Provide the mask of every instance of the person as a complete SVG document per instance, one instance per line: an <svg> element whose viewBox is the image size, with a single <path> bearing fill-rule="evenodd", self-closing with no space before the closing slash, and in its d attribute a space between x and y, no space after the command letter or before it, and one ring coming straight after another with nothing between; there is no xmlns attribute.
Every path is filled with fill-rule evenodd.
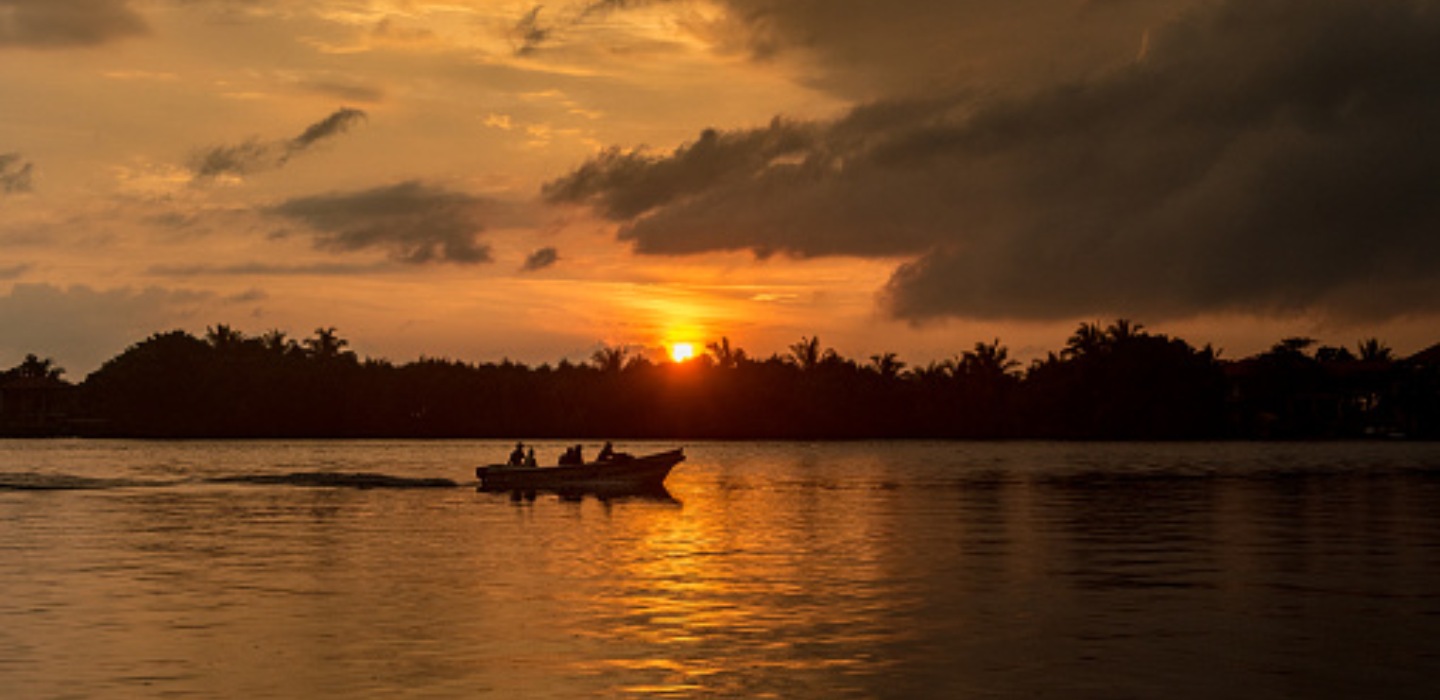
<svg viewBox="0 0 1440 700"><path fill-rule="evenodd" d="M567 447L559 460L559 464L563 466L567 465L579 464L576 447Z"/></svg>
<svg viewBox="0 0 1440 700"><path fill-rule="evenodd" d="M581 444L576 444L573 448L573 464L578 464L576 465L584 464L583 453L583 448Z"/></svg>
<svg viewBox="0 0 1440 700"><path fill-rule="evenodd" d="M610 441L606 441L598 454L597 461L601 462L605 462L613 460L615 456L612 443Z"/></svg>
<svg viewBox="0 0 1440 700"><path fill-rule="evenodd" d="M510 454L508 461L509 466L519 466L523 464L525 457L525 452L523 442L517 442L515 448Z"/></svg>
<svg viewBox="0 0 1440 700"><path fill-rule="evenodd" d="M537 467L538 464L533 446L529 448L523 464L527 467Z"/></svg>

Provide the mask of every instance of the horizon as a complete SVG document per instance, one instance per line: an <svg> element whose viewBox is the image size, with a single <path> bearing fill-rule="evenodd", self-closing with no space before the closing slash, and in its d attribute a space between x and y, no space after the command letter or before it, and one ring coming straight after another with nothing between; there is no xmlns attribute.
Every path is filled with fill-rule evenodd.
<svg viewBox="0 0 1440 700"><path fill-rule="evenodd" d="M79 383L98 370L103 363L120 356L149 339L172 332L181 332L206 342L208 331L222 327L237 333L245 340L257 340L267 333L280 331L289 342L300 344L317 332L329 328L359 360L386 362L399 366L426 361L454 362L474 367L512 363L531 369L558 366L563 363L592 365L595 354L603 350L623 350L628 358L642 357L655 364L682 364L713 356L709 345L725 340L733 350L744 352L747 359L758 362L790 358L795 342L817 339L821 350L833 350L840 359L864 365L869 358L892 352L881 347L852 354L829 343L817 335L803 336L772 351L756 351L723 336L712 340L684 340L652 346L595 344L585 351L556 358L532 360L510 356L470 358L424 353L402 358L370 353L339 329L321 326L307 334L272 328L254 332L224 323L198 332L180 328L155 331L133 341L82 373L78 373L54 355L33 351L25 353L12 362L0 361L0 371L18 367L28 354L52 362L69 382ZM1311 341L1307 349L1311 354L1324 347L1356 351L1366 340L1375 339L1398 361L1440 346L1440 336L1428 344L1413 348L1397 347L1378 336L1361 337L1350 343L1333 343L1308 336L1280 336L1253 351L1239 354L1182 336L1135 324L1134 330L1144 334L1161 335L1184 342L1196 350L1211 347L1218 362L1235 362L1254 358L1278 346L1284 340L1299 338ZM919 361L895 353L905 372L957 359L980 343L998 342L1018 364L1016 372L1023 375L1033 363L1061 353L1074 330L1053 346L1036 351L1031 355L1018 355L1003 337L986 341L978 340L941 356ZM1096 327L1105 328L1106 324L1095 320ZM1129 319L1113 319L1124 323Z"/></svg>
<svg viewBox="0 0 1440 700"><path fill-rule="evenodd" d="M80 13L53 2L0 1L0 328L0 367L36 353L81 378L150 334L178 328L198 337L220 318L247 334L335 327L359 354L399 362L437 356L465 362L582 363L599 347L702 347L723 337L761 358L811 336L851 358L891 351L918 367L998 338L1025 364L1061 346L1078 324L1122 317L1232 359L1255 355L1288 336L1346 348L1374 336L1405 357L1433 345L1440 322L1440 211L1433 204L1440 149L1426 134L1440 113L1432 76L1440 66L1440 12L1428 2L1189 0L1113 3L1043 0L1018 8L972 1L900 7L758 0L347 2L88 0Z"/></svg>

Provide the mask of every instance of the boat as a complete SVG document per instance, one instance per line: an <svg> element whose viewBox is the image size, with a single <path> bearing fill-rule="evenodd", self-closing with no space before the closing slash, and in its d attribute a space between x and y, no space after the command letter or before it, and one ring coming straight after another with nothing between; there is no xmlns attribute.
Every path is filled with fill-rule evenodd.
<svg viewBox="0 0 1440 700"><path fill-rule="evenodd" d="M649 455L550 467L533 467L510 465L493 465L476 467L476 475L482 491L519 491L596 492L614 493L659 491L672 468L685 459L683 447Z"/></svg>

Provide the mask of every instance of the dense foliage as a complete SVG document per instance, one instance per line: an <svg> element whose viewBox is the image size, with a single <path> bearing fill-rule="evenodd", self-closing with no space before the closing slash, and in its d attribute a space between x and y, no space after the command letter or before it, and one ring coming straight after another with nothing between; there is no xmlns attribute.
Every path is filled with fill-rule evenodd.
<svg viewBox="0 0 1440 700"><path fill-rule="evenodd" d="M251 338L221 324L200 339L180 330L151 336L110 360L72 391L67 429L81 434L162 437L367 437L864 438L885 437L1120 439L1284 438L1440 435L1440 367L1433 350L1401 361L1375 339L1348 349L1311 347L1309 339L1286 339L1259 356L1235 362L1221 361L1215 353L1121 320L1110 325L1082 324L1064 348L1022 370L999 341L980 343L950 360L910 369L891 352L858 363L822 346L818 338L803 338L784 355L755 360L723 338L704 356L685 363L656 363L618 348L602 348L588 363L529 366L511 362L477 364L426 358L404 365L357 357L331 327L297 343L278 331ZM46 362L31 357L23 372L59 376Z"/></svg>

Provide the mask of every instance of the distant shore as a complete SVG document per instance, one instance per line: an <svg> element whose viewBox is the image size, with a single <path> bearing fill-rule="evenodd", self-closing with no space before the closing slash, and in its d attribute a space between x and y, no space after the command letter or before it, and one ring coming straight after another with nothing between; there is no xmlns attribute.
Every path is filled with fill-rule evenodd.
<svg viewBox="0 0 1440 700"><path fill-rule="evenodd" d="M1217 353L1121 320L1104 327L1082 323L1064 348L1022 369L998 340L977 344L946 361L912 368L891 352L853 361L807 336L785 354L756 360L723 339L691 361L658 363L618 348L601 349L585 364L470 363L428 358L401 365L355 355L333 329L317 329L315 337L296 342L277 332L251 338L220 325L201 339L181 331L156 334L128 348L77 385L63 379L63 370L36 355L0 375L0 437L220 438L319 439L332 438L516 438L791 440L908 439L1192 440L1440 439L1440 345L1401 359L1376 339L1361 342L1354 351L1290 337L1255 357L1222 361Z"/></svg>

